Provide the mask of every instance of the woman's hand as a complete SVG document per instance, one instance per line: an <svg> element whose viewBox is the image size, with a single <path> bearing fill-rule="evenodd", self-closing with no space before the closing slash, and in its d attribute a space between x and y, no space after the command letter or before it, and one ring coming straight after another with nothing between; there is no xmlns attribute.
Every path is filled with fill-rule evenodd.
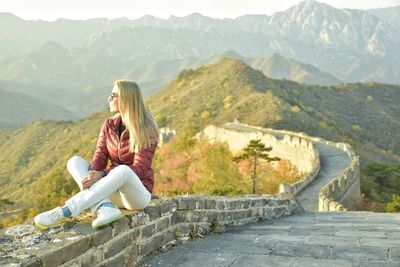
<svg viewBox="0 0 400 267"><path fill-rule="evenodd" d="M102 178L102 172L100 171L93 170L89 171L87 175L83 178L82 182L83 190L85 190L87 189L95 183Z"/></svg>

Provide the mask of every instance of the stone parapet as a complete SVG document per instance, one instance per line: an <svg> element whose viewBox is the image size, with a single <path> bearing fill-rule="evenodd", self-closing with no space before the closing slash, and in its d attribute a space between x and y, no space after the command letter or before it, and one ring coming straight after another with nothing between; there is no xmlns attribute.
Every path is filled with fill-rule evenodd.
<svg viewBox="0 0 400 267"><path fill-rule="evenodd" d="M333 143L330 145L334 145L338 148L345 152L349 157L351 161L350 165L345 169L336 177L329 182L328 184L321 188L319 196L319 211L345 211L352 208L355 202L359 199L361 194L360 189L360 173L359 158L354 152L349 144L343 143Z"/></svg>
<svg viewBox="0 0 400 267"><path fill-rule="evenodd" d="M304 178L297 182L292 184L285 184L280 187L280 193L288 193L295 194L300 191L310 183L317 175L320 167L319 154L317 149L315 149L312 138L302 133L298 133L282 130L276 130L268 128L257 127L236 122L234 123L227 123L218 127L211 125L208 126L195 136L199 138L207 137L212 142L216 141L223 142L227 142L230 148L234 152L239 152L246 146L251 139L259 139L267 146L272 146L273 150L269 154L273 157L277 157L289 160L300 172L304 174Z"/></svg>
<svg viewBox="0 0 400 267"><path fill-rule="evenodd" d="M192 238L199 238L208 234L221 232L228 226L240 225L261 220L271 220L297 212L301 209L295 201L272 196L215 197L211 196L184 196L180 197L153 200L149 206L142 211L127 216L112 225L96 231L91 228L90 224L84 223L76 224L68 223L63 226L40 232L31 225L21 225L10 228L0 235L0 266L134 266L152 253L160 249L167 249L172 246Z"/></svg>
<svg viewBox="0 0 400 267"><path fill-rule="evenodd" d="M218 127L211 125L208 126L195 137L200 138L206 136L212 141L227 142L233 152L239 151L246 146L251 139L261 139L266 146L272 146L273 148L269 155L287 159L304 175L302 179L294 183L289 184L285 183L279 185L279 194L288 194L295 195L313 181L318 174L320 169L320 159L318 151L314 146L313 142L314 138L309 136L304 133L293 132L285 130L279 130L249 125L237 122L225 124Z"/></svg>

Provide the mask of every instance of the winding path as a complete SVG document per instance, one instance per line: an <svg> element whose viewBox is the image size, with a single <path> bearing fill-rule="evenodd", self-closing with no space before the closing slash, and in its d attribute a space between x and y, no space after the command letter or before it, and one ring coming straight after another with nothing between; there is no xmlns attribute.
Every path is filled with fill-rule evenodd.
<svg viewBox="0 0 400 267"><path fill-rule="evenodd" d="M318 212L318 198L320 189L341 172L350 164L350 160L346 153L335 147L316 141L315 145L319 152L321 168L317 177L307 187L297 194L296 199L306 211L276 220L269 220L254 224L237 227L219 235L211 235L199 240L190 241L167 252L155 256L146 260L142 265L148 267L159 266L170 267L242 266L262 267L267 266L365 266L400 266L400 214L385 214L366 212ZM244 131L254 131L254 128L235 125L227 128ZM272 134L282 138L282 133L266 130L262 131Z"/></svg>
<svg viewBox="0 0 400 267"><path fill-rule="evenodd" d="M320 170L318 175L309 185L296 195L296 198L301 206L308 211L318 211L318 200L320 189L335 177L339 175L341 171L348 167L351 161L347 154L338 148L321 143L314 143L319 153L320 157Z"/></svg>

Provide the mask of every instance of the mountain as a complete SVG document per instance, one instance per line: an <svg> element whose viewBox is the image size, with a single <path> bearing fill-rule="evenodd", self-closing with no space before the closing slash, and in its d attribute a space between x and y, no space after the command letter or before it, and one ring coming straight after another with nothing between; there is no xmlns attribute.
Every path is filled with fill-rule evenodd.
<svg viewBox="0 0 400 267"><path fill-rule="evenodd" d="M390 24L394 27L398 29L400 29L400 5L398 6L384 8L372 9L366 10L368 13Z"/></svg>
<svg viewBox="0 0 400 267"><path fill-rule="evenodd" d="M362 167L368 160L390 162L400 159L399 131L400 125L399 86L371 83L342 84L334 86L309 86L290 81L267 78L261 71L255 70L242 61L226 58L216 63L198 68L182 71L176 79L147 100L147 104L161 126L168 126L179 130L191 123L197 130L209 124L229 122L236 118L245 123L267 127L305 132L314 136L319 136L335 141L349 142L361 157ZM34 122L23 128L10 132L0 131L0 193L2 197L18 202L19 206L31 207L42 202L60 192L65 196L78 189L66 171L66 162L72 155L79 155L90 160L94 151L100 127L105 118L111 115L107 112L101 112L76 122L60 122L42 121Z"/></svg>
<svg viewBox="0 0 400 267"><path fill-rule="evenodd" d="M398 158L400 154L400 146L396 144L396 138L400 137L396 129L400 127L399 113L400 109L397 104L400 96L400 86L372 83L341 84L334 86L303 85L298 83L285 80L277 80L265 77L261 71L255 70L242 61L226 58L217 63L195 69L182 71L177 79L148 99L150 108L156 114L159 121L163 121L171 127L179 128L188 123L192 123L202 127L210 123L222 123L236 119L249 124L305 132L314 136L320 136L331 140L349 142L354 146L364 159L377 160L388 160Z"/></svg>
<svg viewBox="0 0 400 267"><path fill-rule="evenodd" d="M272 78L279 79L286 79L306 84L331 85L337 84L342 82L330 74L323 72L317 68L309 64L304 64L297 61L293 59L288 59L276 53L269 57L253 59L249 59L245 60L252 68L260 70L267 76Z"/></svg>
<svg viewBox="0 0 400 267"><path fill-rule="evenodd" d="M98 82L102 83L110 81L108 77L114 75L112 80L138 66L152 64L157 61L179 60L193 58L204 60L216 54L222 54L228 50L233 50L247 58L258 58L277 53L287 58L311 65L344 81L364 81L373 80L377 82L399 84L398 70L400 34L398 28L366 11L356 10L340 9L312 0L306 0L282 12L277 12L270 16L262 15L247 15L232 19L213 19L196 13L183 17L172 16L168 19L161 19L150 16L145 16L136 20L122 19L109 20L105 19L95 19L83 21L59 20L54 22L32 21L25 21L9 13L0 13L0 25L7 25L0 30L0 64L3 68L0 79L10 81L22 77L21 68L28 70L32 68L30 51L33 47L45 50L42 46L49 42L57 43L66 50L60 52L62 56L68 56L66 62L47 74L53 79L60 78L63 84L66 78L59 73L63 68L72 73L78 72L68 84L70 90L77 90ZM359 62L360 69L355 72L350 71L355 62Z"/></svg>
<svg viewBox="0 0 400 267"><path fill-rule="evenodd" d="M0 129L13 129L21 127L29 123L40 119L49 120L70 120L76 117L69 111L59 106L41 101L42 100L25 95L21 93L6 91L0 88L0 93L2 96L3 101L0 107Z"/></svg>

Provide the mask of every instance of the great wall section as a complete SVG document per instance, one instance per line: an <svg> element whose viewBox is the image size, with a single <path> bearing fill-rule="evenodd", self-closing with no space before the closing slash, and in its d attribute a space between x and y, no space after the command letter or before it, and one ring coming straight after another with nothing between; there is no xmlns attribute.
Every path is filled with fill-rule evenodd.
<svg viewBox="0 0 400 267"><path fill-rule="evenodd" d="M355 202L360 196L359 159L348 144L332 142L300 133L255 127L235 122L216 127L208 125L196 138L206 137L211 141L227 141L233 152L242 149L250 139L260 139L267 145L274 146L270 156L276 156L290 160L304 175L303 179L293 184L280 184L280 195L274 196L216 197L212 196L186 196L154 199L144 211L126 213L125 219L95 232L88 223L68 223L63 226L40 232L31 225L22 225L4 230L0 236L0 266L194 266L400 266L400 216L396 214L385 214L351 211Z"/></svg>

